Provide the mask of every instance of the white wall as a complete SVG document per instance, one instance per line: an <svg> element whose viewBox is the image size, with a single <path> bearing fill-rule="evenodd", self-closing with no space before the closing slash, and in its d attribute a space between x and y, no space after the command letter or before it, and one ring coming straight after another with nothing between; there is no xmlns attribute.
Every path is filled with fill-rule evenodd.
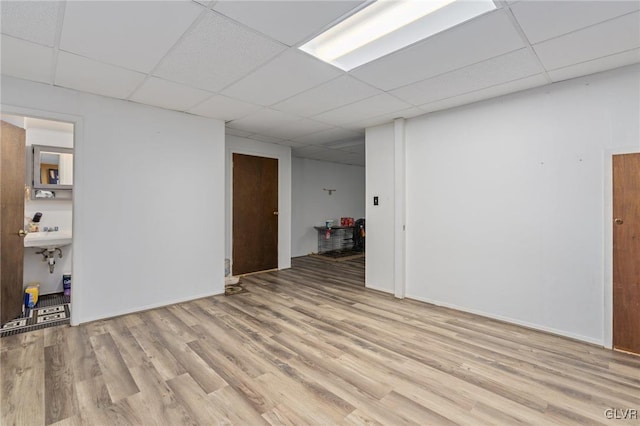
<svg viewBox="0 0 640 426"><path fill-rule="evenodd" d="M56 257L56 265L53 273L49 273L49 268L47 263L42 262L42 256L35 253L40 250L36 248L25 248L23 269L24 285L34 282L40 283L40 295L63 292L62 275L72 272L72 245L61 247L63 258ZM25 216L32 218L37 211L43 213L40 228L58 226L60 230L72 230L72 199L58 200L36 200L26 199L25 204ZM26 128L26 146L43 145L69 148L73 148L73 133L39 128ZM32 171L31 166L26 169ZM28 159L33 160L29 154Z"/></svg>
<svg viewBox="0 0 640 426"><path fill-rule="evenodd" d="M218 121L78 92L2 76L2 111L32 116L34 110L42 110L41 117L57 119L59 115L72 116L77 120L75 135L74 206L74 245L72 303L72 322L79 323L220 293L224 290L224 227L215 225L224 223L224 124Z"/></svg>
<svg viewBox="0 0 640 426"><path fill-rule="evenodd" d="M326 220L334 220L336 224L340 223L340 217L352 217L356 219L365 217L365 167L293 157L292 162L292 253L294 257L307 255L318 250L317 241L317 232L312 226L324 226ZM331 195L322 188L337 189Z"/></svg>
<svg viewBox="0 0 640 426"><path fill-rule="evenodd" d="M561 83L409 120L406 127L407 227L407 296L493 317L608 346L610 342L610 241L603 236L610 235L610 164L612 152L640 151L640 67L634 66ZM378 141L378 156L387 154L387 147ZM368 241L369 254L373 241Z"/></svg>
<svg viewBox="0 0 640 426"><path fill-rule="evenodd" d="M66 148L73 148L74 143L73 138L73 133L49 129L37 128L29 128L27 125L26 134L26 145L42 145Z"/></svg>
<svg viewBox="0 0 640 426"><path fill-rule="evenodd" d="M291 149L287 146L261 142L254 140L230 135L226 135L226 142L225 207L225 257L231 260L231 268L233 272L232 254L232 154L236 153L278 159L278 207L279 211L278 222L278 269L286 269L291 267Z"/></svg>
<svg viewBox="0 0 640 426"><path fill-rule="evenodd" d="M395 208L394 185L394 128L392 124L365 129L366 153L366 249L365 283L367 287L391 293L394 293L394 247L395 239L394 228ZM373 206L373 196L379 196L379 206Z"/></svg>

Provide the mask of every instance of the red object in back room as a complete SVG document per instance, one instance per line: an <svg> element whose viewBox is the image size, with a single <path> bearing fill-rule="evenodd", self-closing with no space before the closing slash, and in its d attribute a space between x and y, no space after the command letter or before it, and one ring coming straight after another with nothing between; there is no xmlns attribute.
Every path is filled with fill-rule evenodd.
<svg viewBox="0 0 640 426"><path fill-rule="evenodd" d="M354 226L354 218L350 217L342 217L340 221L340 225L343 226Z"/></svg>

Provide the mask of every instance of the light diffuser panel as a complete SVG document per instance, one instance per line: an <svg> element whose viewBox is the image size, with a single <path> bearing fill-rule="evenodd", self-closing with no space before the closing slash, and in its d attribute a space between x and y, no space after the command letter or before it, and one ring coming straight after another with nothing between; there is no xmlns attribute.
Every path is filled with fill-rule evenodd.
<svg viewBox="0 0 640 426"><path fill-rule="evenodd" d="M349 17L300 47L300 49L340 68L347 71L410 45L496 8L492 0L378 0L378 1Z"/></svg>

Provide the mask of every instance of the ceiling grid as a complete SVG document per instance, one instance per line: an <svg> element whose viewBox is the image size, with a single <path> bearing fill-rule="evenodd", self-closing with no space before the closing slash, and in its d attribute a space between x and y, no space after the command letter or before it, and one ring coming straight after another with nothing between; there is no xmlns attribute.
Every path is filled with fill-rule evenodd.
<svg viewBox="0 0 640 426"><path fill-rule="evenodd" d="M640 1L604 0L579 1L551 0L495 1L497 9L346 72L297 49L333 24L368 6L366 0L332 1L321 0L291 1L129 1L107 2L63 1L31 2L4 0L0 2L2 55L1 68L2 74L226 121L228 134L291 146L293 156L364 165L364 127L388 123L398 116L408 118L640 62Z"/></svg>

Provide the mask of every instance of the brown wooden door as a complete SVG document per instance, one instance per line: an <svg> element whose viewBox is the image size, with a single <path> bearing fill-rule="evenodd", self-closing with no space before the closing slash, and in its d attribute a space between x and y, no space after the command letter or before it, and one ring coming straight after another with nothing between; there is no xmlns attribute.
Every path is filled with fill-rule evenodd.
<svg viewBox="0 0 640 426"><path fill-rule="evenodd" d="M640 354L640 154L613 155L613 318L613 348Z"/></svg>
<svg viewBox="0 0 640 426"><path fill-rule="evenodd" d="M233 237L232 252L233 262L232 266L233 274L236 275L278 268L278 160L274 159L240 154L233 154Z"/></svg>
<svg viewBox="0 0 640 426"><path fill-rule="evenodd" d="M22 312L23 296L23 265L24 243L19 231L24 227L24 193L25 171L25 130L21 128L2 121L1 126L0 149L0 289L0 323L4 323L19 316Z"/></svg>

